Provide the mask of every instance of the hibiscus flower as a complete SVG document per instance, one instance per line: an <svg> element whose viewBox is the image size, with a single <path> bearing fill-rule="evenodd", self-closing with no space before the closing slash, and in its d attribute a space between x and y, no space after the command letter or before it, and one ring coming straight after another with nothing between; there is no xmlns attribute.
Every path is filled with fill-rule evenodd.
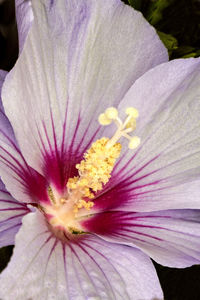
<svg viewBox="0 0 200 300"><path fill-rule="evenodd" d="M1 230L1 246L12 244L15 238L15 248L10 262L1 275L0 299L78 299L130 299L137 300L164 299L154 267L149 256L161 264L176 267L184 267L199 263L200 255L199 195L200 127L199 115L200 111L199 84L200 59L175 60L168 63L166 50L153 29L140 14L118 0L57 0L32 0L34 20L27 37L22 34L22 51L14 68L6 77L2 91L2 99L5 112L1 114L0 149L0 172L2 180L0 208L3 220Z"/></svg>

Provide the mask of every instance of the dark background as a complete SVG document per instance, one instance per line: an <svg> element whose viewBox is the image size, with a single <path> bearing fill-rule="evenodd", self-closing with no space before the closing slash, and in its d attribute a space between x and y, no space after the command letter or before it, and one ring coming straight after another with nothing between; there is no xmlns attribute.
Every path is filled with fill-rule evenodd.
<svg viewBox="0 0 200 300"><path fill-rule="evenodd" d="M160 37L168 50L170 59L179 58L196 57L200 56L200 0L122 0L126 3L141 11L146 19L155 27ZM165 295L165 300L200 300L200 266L194 266L190 268L183 269L167 268L154 263ZM14 0L5 0L2 4L0 0L0 69L9 70L12 68L18 56L18 45L17 28L15 18ZM6 266L11 256L13 247L10 246L0 249L0 272Z"/></svg>

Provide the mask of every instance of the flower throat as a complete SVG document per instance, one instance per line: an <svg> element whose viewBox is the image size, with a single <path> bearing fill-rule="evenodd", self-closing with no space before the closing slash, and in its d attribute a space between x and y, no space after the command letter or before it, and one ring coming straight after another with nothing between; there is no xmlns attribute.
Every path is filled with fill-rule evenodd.
<svg viewBox="0 0 200 300"><path fill-rule="evenodd" d="M118 141L122 136L129 140L128 148L135 149L140 143L140 138L136 136L131 136L128 134L135 130L136 126L136 119L138 116L138 111L132 107L127 108L126 111L127 117L123 123L118 116L118 110L113 107L109 107L104 113L99 115L99 123L104 126L108 125L113 122L117 125L117 130L111 139L104 137L94 142L84 155L82 161L78 164L76 166L79 175L69 179L67 183L67 195L61 198L56 198L51 187L49 187L48 192L51 203L51 206L44 207L45 212L50 216L49 221L51 225L64 227L68 231L72 233L76 231L80 233L81 230L78 224L78 220L83 214L87 214L91 210L95 203L95 196L96 192L101 191L106 183L108 183L116 161L120 154L122 146Z"/></svg>

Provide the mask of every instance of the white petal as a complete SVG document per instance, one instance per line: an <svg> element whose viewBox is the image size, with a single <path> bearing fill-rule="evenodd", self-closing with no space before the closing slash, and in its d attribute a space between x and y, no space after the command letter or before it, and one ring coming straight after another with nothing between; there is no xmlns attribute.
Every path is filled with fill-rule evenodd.
<svg viewBox="0 0 200 300"><path fill-rule="evenodd" d="M40 172L44 174L44 157L47 152L51 155L61 156L63 152L70 157L73 153L78 157L91 140L99 128L97 120L99 114L105 107L119 103L122 98L134 81L147 70L155 65L167 60L167 52L153 29L137 11L117 0L107 0L102 4L102 0L73 0L45 1L33 1L34 19L24 50L4 86L3 99L7 114L12 124L22 151L29 164ZM80 148L81 138L84 142Z"/></svg>
<svg viewBox="0 0 200 300"><path fill-rule="evenodd" d="M19 174L20 170L18 168L20 163L24 168L24 162L21 156L19 151L17 151L17 145L15 137L12 128L8 119L5 115L1 100L1 91L7 72L0 69L0 142L1 140L0 149L0 156L1 172L1 176L5 181L7 183L7 187L9 191L13 192L17 199L22 200L28 199L26 195L25 198L21 192L21 186L19 183L20 178Z"/></svg>
<svg viewBox="0 0 200 300"><path fill-rule="evenodd" d="M11 193L13 197L19 201L28 202L38 202L39 200L46 199L46 182L44 178L34 170L28 166L19 148L11 125L6 115L0 98L0 155L1 177L6 185L7 190ZM7 72L0 70L0 92L6 76Z"/></svg>
<svg viewBox="0 0 200 300"><path fill-rule="evenodd" d="M19 50L20 54L22 50L28 33L32 23L33 19L33 14L30 0L15 0L15 7L18 32L19 48Z"/></svg>
<svg viewBox="0 0 200 300"><path fill-rule="evenodd" d="M22 154L21 153L17 143L10 123L6 116L2 110L0 110L0 164L1 170L0 174L2 179L6 186L7 190L11 193L13 197L19 201L28 202L37 202L42 200L47 201L47 193L46 189L48 185L44 177L28 166Z"/></svg>
<svg viewBox="0 0 200 300"><path fill-rule="evenodd" d="M133 153L129 150L121 160L115 172L116 177L115 181L121 184L115 188L124 193L128 200L126 204L128 206L121 209L136 211L144 211L180 208L200 208L200 188L200 88L200 59L185 59L172 61L156 67L148 72L139 79L131 89L121 104L121 108L132 105L139 109L140 115L135 133L141 138L141 146Z"/></svg>
<svg viewBox="0 0 200 300"><path fill-rule="evenodd" d="M6 270L1 274L0 297L5 300L15 299L16 300L56 299L60 300L64 299L68 300L103 299L108 300L121 299L148 300L156 298L163 299L162 291L154 268L149 258L138 250L134 248L112 244L92 236L83 237L77 242L62 243L54 238L48 230L42 216L37 213L31 213L24 218L23 225L16 238L16 245L13 256Z"/></svg>
<svg viewBox="0 0 200 300"><path fill-rule="evenodd" d="M1 91L3 83L7 74L7 71L1 70L0 71L0 110L3 110L2 102L1 97Z"/></svg>
<svg viewBox="0 0 200 300"><path fill-rule="evenodd" d="M21 225L21 221L23 216L29 212L29 210L25 205L18 202L14 199L12 197L7 191L0 179L0 247L8 246L9 245L13 245L15 240L15 236L19 229Z"/></svg>
<svg viewBox="0 0 200 300"><path fill-rule="evenodd" d="M47 201L47 191L46 193L47 184L46 180L38 173L29 166L27 164L19 148L11 125L5 113L0 99L0 161L1 173L0 171L1 178L6 185L6 189L11 193L14 198L21 202L37 202L43 200ZM0 72L0 85L1 83L1 79L6 76L6 72Z"/></svg>
<svg viewBox="0 0 200 300"><path fill-rule="evenodd" d="M107 240L111 242L133 245L138 247L157 262L170 267L188 267L194 264L200 264L200 210L191 210L171 210L143 213L119 212L107 212L98 214L82 222L82 225L85 231L95 233Z"/></svg>

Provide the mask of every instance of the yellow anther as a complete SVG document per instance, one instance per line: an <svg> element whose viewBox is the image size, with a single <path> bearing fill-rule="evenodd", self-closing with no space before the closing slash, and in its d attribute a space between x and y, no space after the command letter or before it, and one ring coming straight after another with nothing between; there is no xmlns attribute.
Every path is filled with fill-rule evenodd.
<svg viewBox="0 0 200 300"><path fill-rule="evenodd" d="M107 110L106 108L105 115L108 119L115 120L118 116L118 110L114 107L109 107Z"/></svg>
<svg viewBox="0 0 200 300"><path fill-rule="evenodd" d="M127 117L123 123L118 116L118 110L113 107L109 107L105 112L99 116L99 123L106 126L112 122L118 127L111 139L104 137L94 142L83 156L83 160L75 166L79 175L69 179L67 183L67 192L65 189L63 194L61 194L50 187L48 189L48 193L51 204L45 205L42 209L45 213L49 215L49 222L54 227L59 227L59 233L61 228L64 227L68 234L79 234L83 233L80 221L86 215L93 213L93 212L87 213L94 206L95 198L99 195L96 195L97 192L102 190L109 181L116 161L120 154L121 150L121 144L118 142L121 137L125 138L129 140L129 149L135 149L140 143L140 138L136 136L133 137L129 135L136 127L136 119L139 115L137 110L131 107L127 108L126 111Z"/></svg>
<svg viewBox="0 0 200 300"><path fill-rule="evenodd" d="M69 178L68 182L67 183L67 187L68 189L72 189L72 190L76 188L78 179L78 177L72 177L74 178Z"/></svg>
<svg viewBox="0 0 200 300"><path fill-rule="evenodd" d="M79 179L79 181L77 183L78 186L83 187L87 186L88 184L88 180L85 178L81 178L83 179Z"/></svg>
<svg viewBox="0 0 200 300"><path fill-rule="evenodd" d="M108 148L106 148L109 139L104 137L92 144L91 148L84 154L84 158L76 167L81 175L78 177L70 178L68 181L67 186L70 190L70 198L74 197L75 201L74 212L78 213L78 210L84 208L88 210L95 204L91 201L86 200L89 199L94 199L96 191L102 190L104 184L105 184L109 181L116 159L119 157L121 149L121 144L117 143Z"/></svg>
<svg viewBox="0 0 200 300"><path fill-rule="evenodd" d="M140 138L136 136L135 136L131 138L129 143L129 147L130 149L134 149L138 147L140 143Z"/></svg>
<svg viewBox="0 0 200 300"><path fill-rule="evenodd" d="M79 209L84 208L87 210L90 210L94 205L94 203L90 201L86 202L87 201L81 199L79 200L78 201L74 206L74 210L73 208L74 213L77 213Z"/></svg>
<svg viewBox="0 0 200 300"><path fill-rule="evenodd" d="M132 130L132 131L136 129L136 122L135 118L131 118L126 125L126 128L131 128Z"/></svg>
<svg viewBox="0 0 200 300"><path fill-rule="evenodd" d="M127 115L128 115L134 118L138 118L139 114L138 110L136 108L132 107L130 107L126 108L126 111L125 111Z"/></svg>
<svg viewBox="0 0 200 300"><path fill-rule="evenodd" d="M100 113L98 120L101 125L105 126L111 124L112 120L108 118L107 117L106 115L102 113L101 115Z"/></svg>

